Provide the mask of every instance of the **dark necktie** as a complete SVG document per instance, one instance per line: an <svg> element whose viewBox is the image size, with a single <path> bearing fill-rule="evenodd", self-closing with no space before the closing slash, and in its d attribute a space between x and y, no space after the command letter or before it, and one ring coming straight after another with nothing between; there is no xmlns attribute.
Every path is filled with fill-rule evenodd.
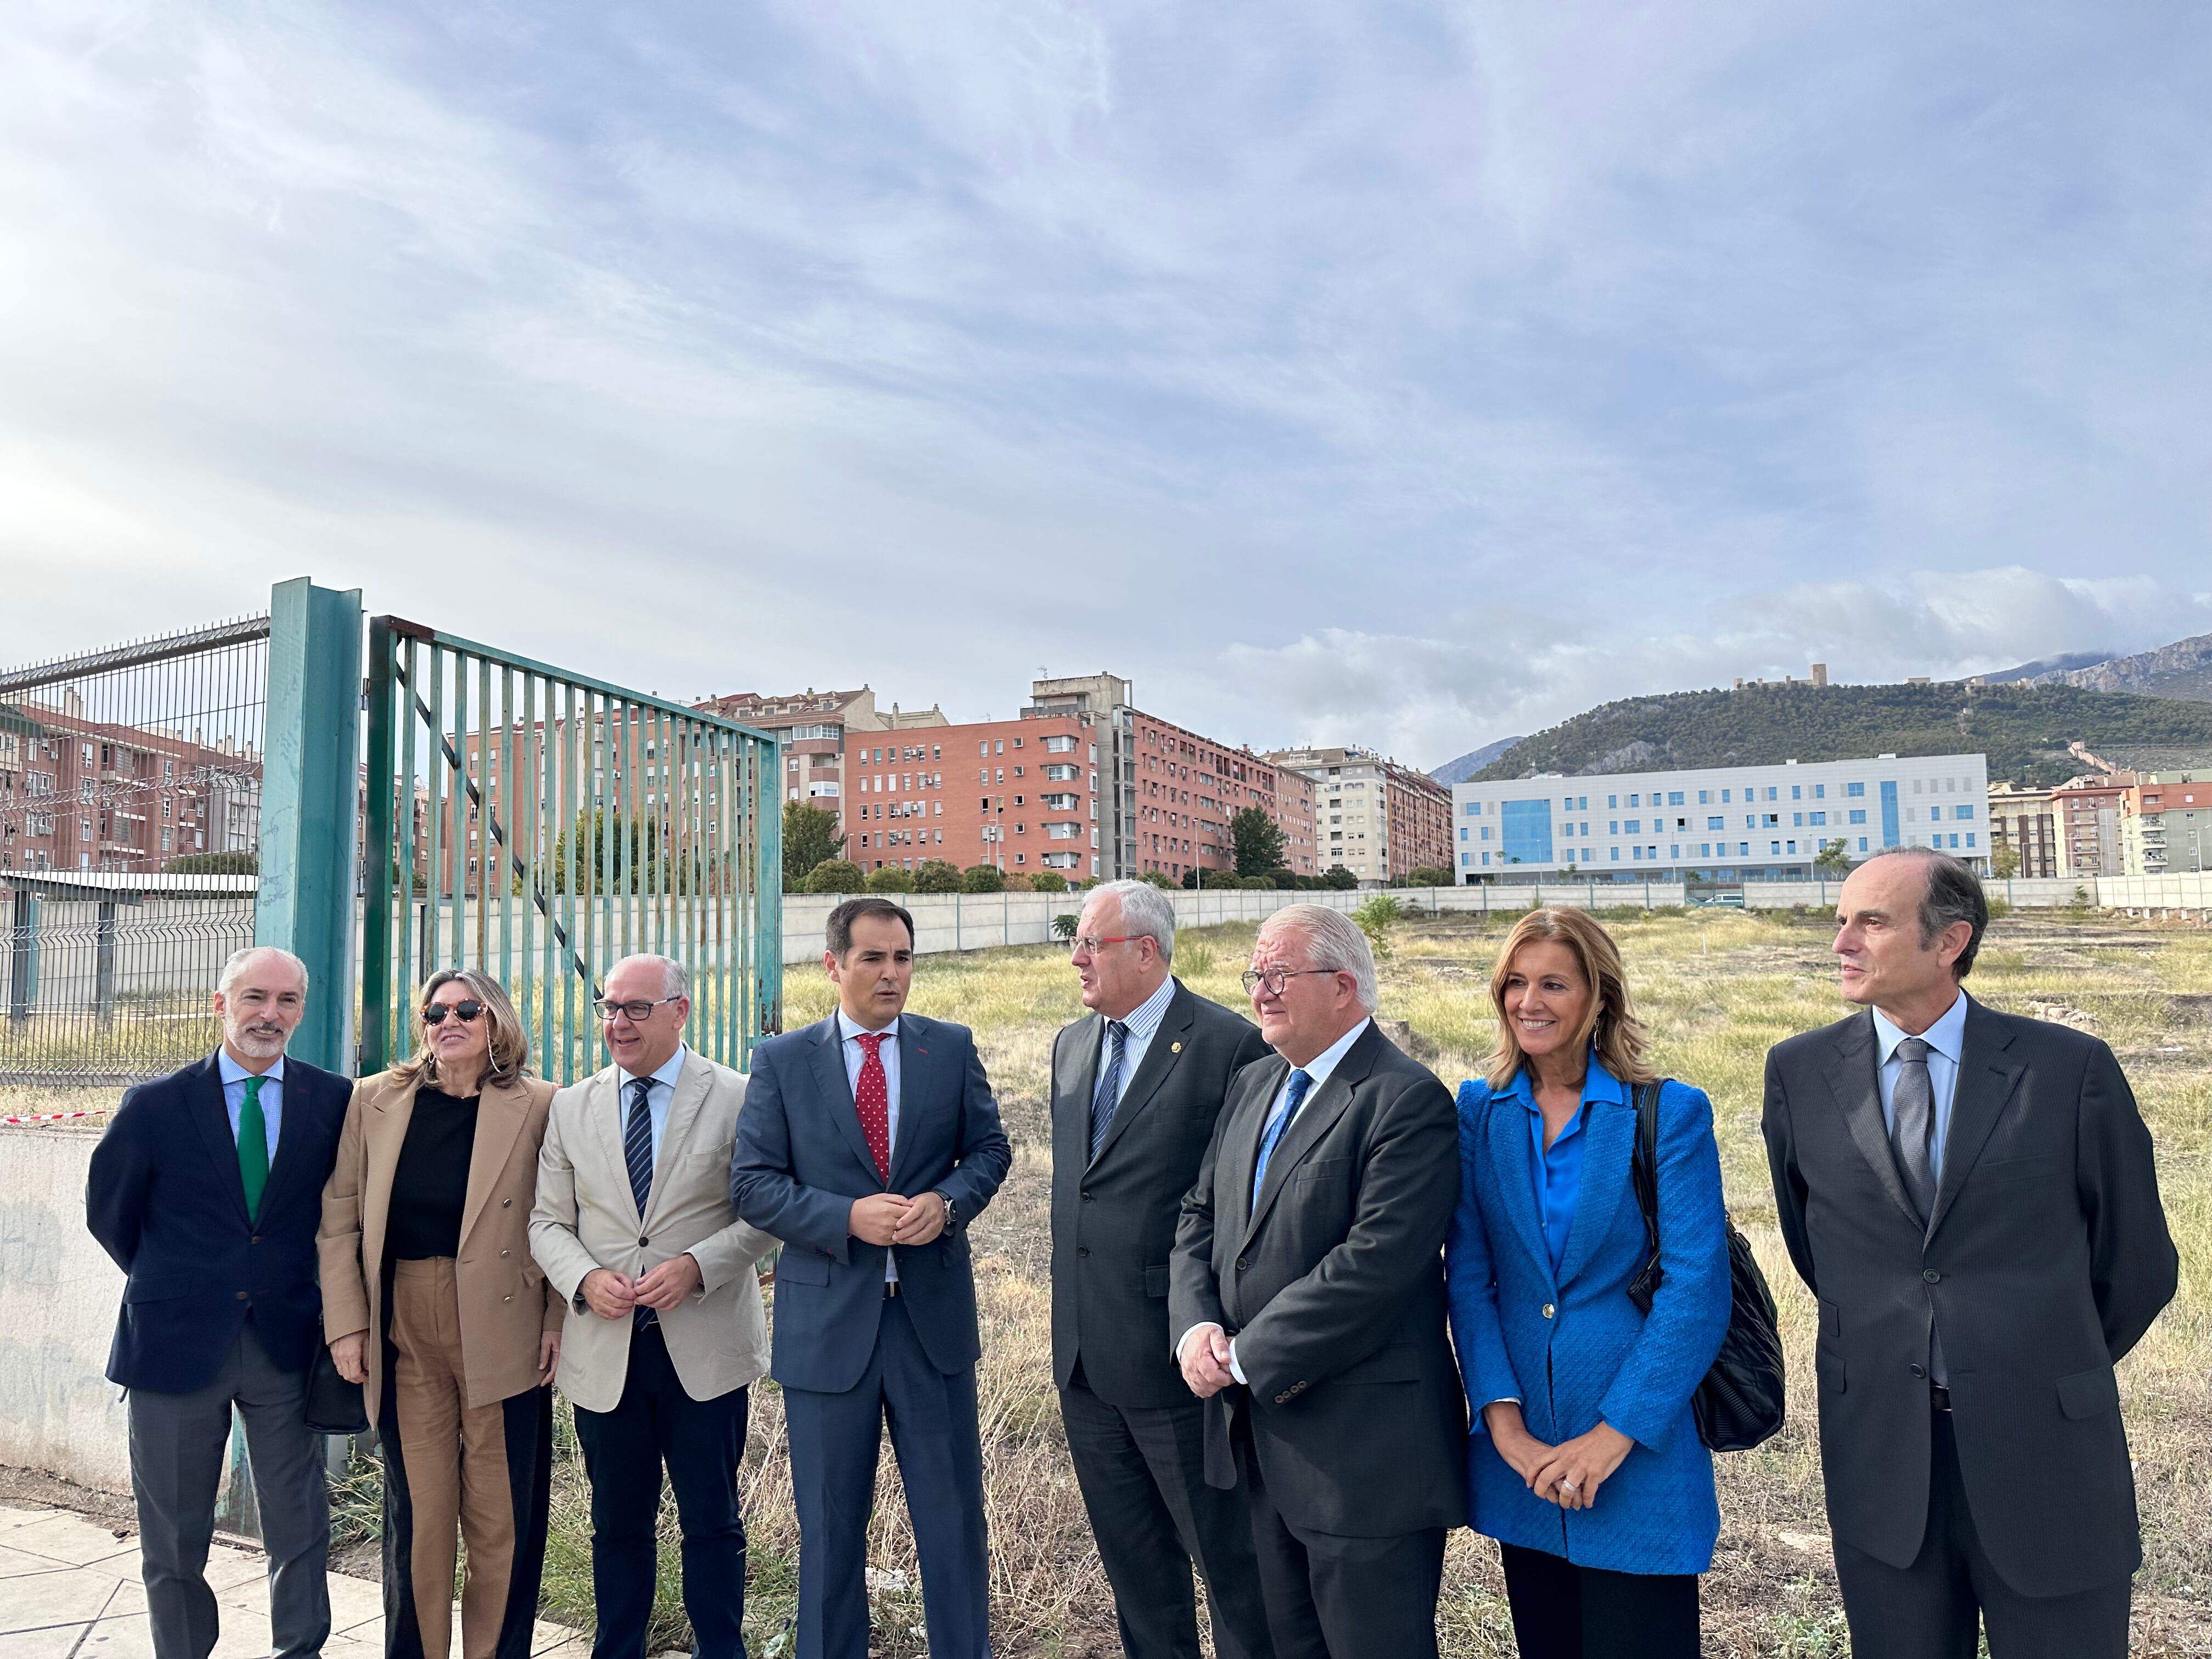
<svg viewBox="0 0 2212 1659"><path fill-rule="evenodd" d="M1937 1186L1932 1159L1935 1123L1933 1086L1926 1060L1931 1046L1920 1038L1905 1038L1894 1050L1900 1064L1893 1095L1892 1143L1898 1167L1923 1226L1932 1218Z"/></svg>
<svg viewBox="0 0 2212 1659"><path fill-rule="evenodd" d="M1314 1079L1303 1067L1291 1072L1283 1103L1267 1122L1261 1142L1253 1184L1252 1202L1255 1210L1270 1159L1288 1123L1293 1118Z"/></svg>
<svg viewBox="0 0 2212 1659"><path fill-rule="evenodd" d="M236 1146L249 1221L258 1221L258 1210L270 1173L265 1116L258 1097L264 1078L251 1074L244 1079Z"/></svg>
<svg viewBox="0 0 2212 1659"><path fill-rule="evenodd" d="M642 1224L650 1194L653 1168L649 1098L651 1079L635 1078L627 1087L629 1099L624 1133L625 1159L629 1182ZM654 1321L655 1310L641 1306L633 1309L633 1326L640 1330Z"/></svg>
<svg viewBox="0 0 2212 1659"><path fill-rule="evenodd" d="M635 1078L627 1086L628 1105L624 1133L625 1160L633 1195L641 1220L646 1213L653 1181L653 1167L651 1117L649 1103L651 1079Z"/></svg>
<svg viewBox="0 0 2212 1659"><path fill-rule="evenodd" d="M890 1170L890 1145L887 1073L881 1058L881 1048L890 1032L873 1034L856 1034L855 1040L866 1050L855 1089L856 1110L880 1179L888 1184Z"/></svg>
<svg viewBox="0 0 2212 1659"><path fill-rule="evenodd" d="M1093 1098L1090 1138L1090 1156L1095 1158L1103 1146L1118 1104L1128 1028L1125 1023L1115 1019L1108 1023L1107 1060Z"/></svg>

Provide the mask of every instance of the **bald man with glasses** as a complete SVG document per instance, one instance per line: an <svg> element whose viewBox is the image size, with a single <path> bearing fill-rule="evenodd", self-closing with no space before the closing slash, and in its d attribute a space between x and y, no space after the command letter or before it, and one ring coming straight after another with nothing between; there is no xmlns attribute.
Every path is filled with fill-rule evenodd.
<svg viewBox="0 0 2212 1659"><path fill-rule="evenodd" d="M611 969L598 1009L611 1064L555 1096L549 1117L530 1231L532 1253L568 1306L556 1383L569 1398L592 1489L593 1583L598 1616L592 1659L643 1659L657 1575L657 1521L665 1464L682 1529L683 1596L697 1659L741 1659L746 1547L736 1481L748 1424L749 1387L768 1370L769 1339L755 1266L776 1241L738 1219L729 1197L728 1172L748 1079L689 1049L683 1035L690 1008L686 969L671 958L641 954Z"/></svg>

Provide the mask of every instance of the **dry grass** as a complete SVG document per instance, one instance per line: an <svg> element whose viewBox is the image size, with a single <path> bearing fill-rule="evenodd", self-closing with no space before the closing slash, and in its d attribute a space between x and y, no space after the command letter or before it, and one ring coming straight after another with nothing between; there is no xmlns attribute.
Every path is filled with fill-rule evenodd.
<svg viewBox="0 0 2212 1659"><path fill-rule="evenodd" d="M1841 1015L1820 917L1724 911L1611 916L1666 1072L1697 1082L1713 1096L1730 1206L1757 1245L1778 1297L1792 1369L1792 1425L1767 1448L1718 1460L1724 1535L1705 1592L1709 1653L1809 1659L1846 1653L1825 1535L1810 1388L1811 1306L1781 1250L1757 1127L1765 1052L1774 1042ZM2147 1565L2137 1583L2137 1653L2212 1653L2212 1003L2189 1001L2212 994L2212 932L2044 913L1995 923L1972 988L1992 1006L2024 1013L2037 1001L2082 1010L2121 1055L2159 1143L2165 1200L2184 1258L2183 1292L2121 1370L2145 1525ZM987 1350L981 1377L989 1489L996 1641L1009 1656L1103 1656L1118 1651L1109 1601L1067 1463L1050 1384L1047 1287L1048 1074L1052 1035L1080 1010L1063 954L1038 946L924 959L911 1006L975 1029L1018 1153L1014 1175L976 1227ZM1419 1055L1450 1084L1477 1073L1490 1036L1486 975L1510 918L1412 916L1392 926L1381 1014L1408 1022ZM749 1473L758 1631L767 1653L789 1604L783 1567L795 1543L773 1388L759 1390ZM1440 1617L1448 1653L1469 1658L1513 1652L1492 1546L1465 1531L1453 1535ZM912 1547L888 1457L871 1560L906 1579L878 1598L878 1644L887 1656L921 1650ZM1193 988L1235 1007L1254 930L1246 924L1184 936L1182 968ZM830 1012L828 983L800 969L786 991L793 1025Z"/></svg>

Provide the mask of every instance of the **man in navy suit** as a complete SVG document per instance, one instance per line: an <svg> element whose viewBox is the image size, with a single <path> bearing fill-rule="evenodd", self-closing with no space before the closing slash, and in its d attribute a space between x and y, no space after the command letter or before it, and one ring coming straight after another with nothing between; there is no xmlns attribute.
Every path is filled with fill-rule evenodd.
<svg viewBox="0 0 2212 1659"><path fill-rule="evenodd" d="M352 1084L284 1054L304 1011L307 971L290 952L266 946L238 951L223 965L213 1005L222 1025L222 1047L208 1059L128 1091L91 1160L87 1194L88 1228L128 1277L106 1375L128 1390L131 1456L152 1642L156 1659L206 1659L218 1638L217 1607L204 1573L234 1406L243 1418L268 1564L272 1639L279 1659L316 1656L329 1634L327 1492L318 1442L303 1418L309 1365L321 1343L316 1235Z"/></svg>
<svg viewBox="0 0 2212 1659"><path fill-rule="evenodd" d="M998 1190L1012 1156L972 1035L965 1027L902 1014L912 981L914 928L909 913L885 898L864 897L842 902L829 916L824 966L839 991L840 1008L828 1019L756 1048L732 1162L732 1200L741 1219L786 1242L776 1267L771 1373L783 1390L801 1546L798 1632L799 1659L865 1659L870 1636L864 1555L883 1425L888 1419L920 1556L928 1648L933 1659L988 1659L988 1562L975 1366L981 1352L966 1228Z"/></svg>

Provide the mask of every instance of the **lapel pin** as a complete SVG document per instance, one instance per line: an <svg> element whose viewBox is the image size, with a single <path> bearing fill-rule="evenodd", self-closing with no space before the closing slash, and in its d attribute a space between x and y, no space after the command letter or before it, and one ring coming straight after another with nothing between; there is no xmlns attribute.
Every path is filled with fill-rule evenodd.
<svg viewBox="0 0 2212 1659"><path fill-rule="evenodd" d="M1170 1043L1170 1054L1179 1054L1182 1045L1177 1041Z"/></svg>

